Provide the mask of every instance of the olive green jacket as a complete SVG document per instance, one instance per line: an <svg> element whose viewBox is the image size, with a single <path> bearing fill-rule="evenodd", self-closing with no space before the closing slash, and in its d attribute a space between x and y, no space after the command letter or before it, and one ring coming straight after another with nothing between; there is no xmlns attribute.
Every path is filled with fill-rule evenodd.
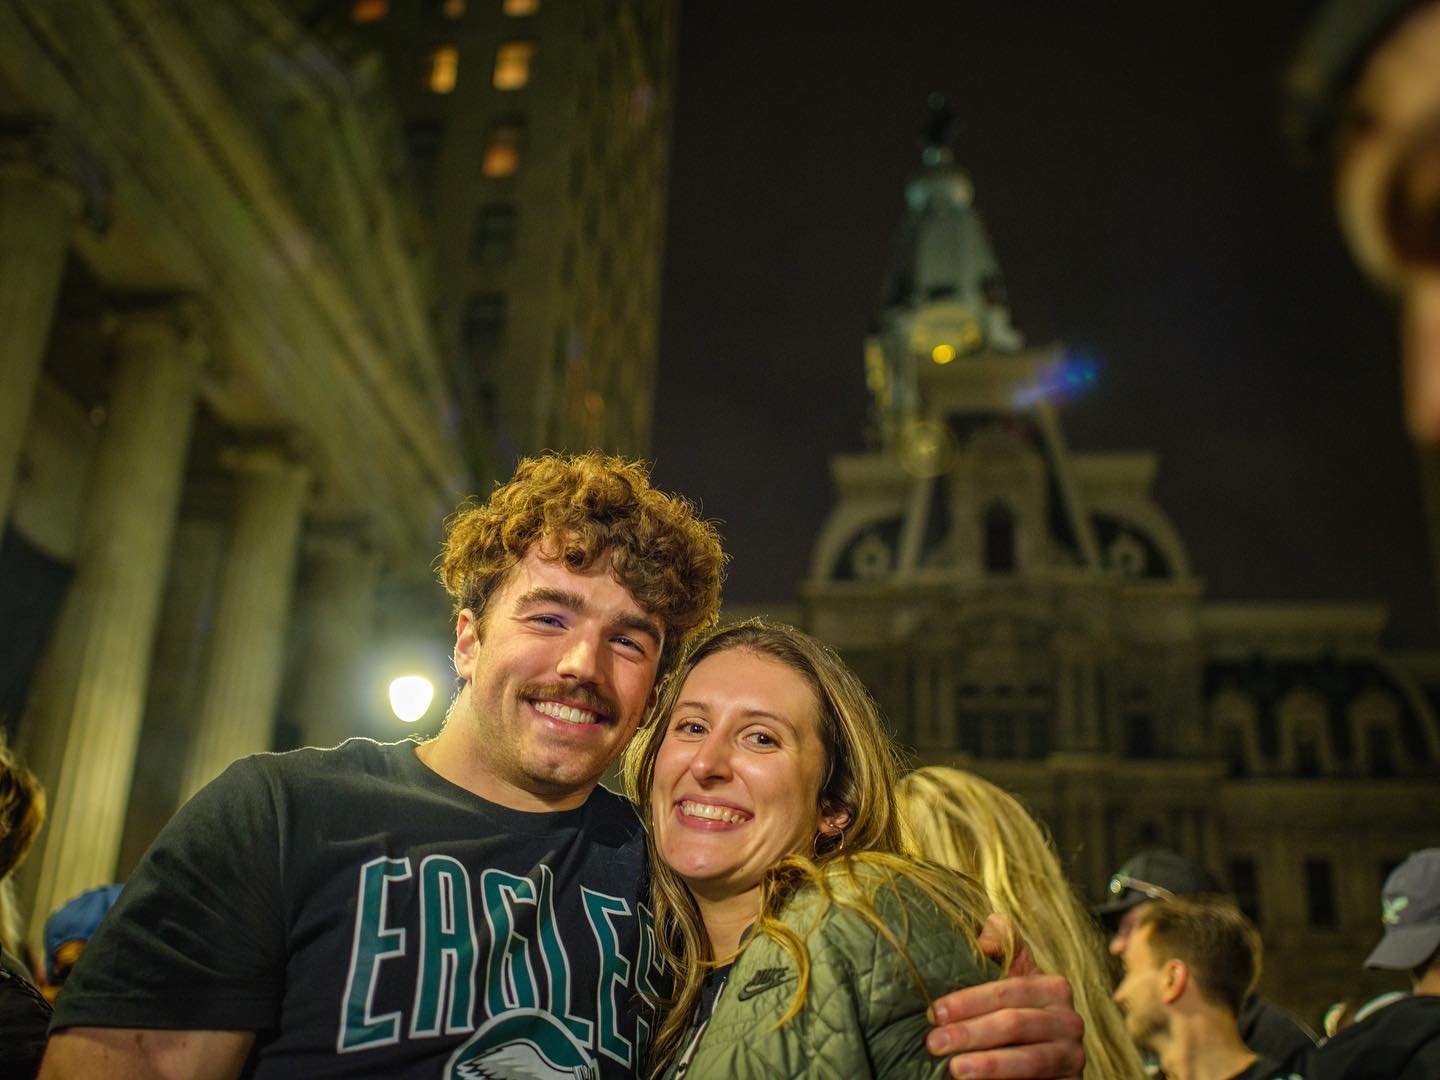
<svg viewBox="0 0 1440 1080"><path fill-rule="evenodd" d="M888 884L882 871L864 864L856 867L858 883L913 962L925 984L923 992L902 953L863 916L833 902L815 924L823 901L817 888L803 888L784 910L783 922L806 941L812 965L806 1004L799 1014L777 1030L775 1025L791 1005L797 986L797 967L788 953L770 937L757 933L740 954L684 1074L685 1078L834 1076L854 1080L864 1077L941 1077L947 1060L930 1056L923 1043L930 1028L926 1013L932 998L994 978L994 968L970 948L951 923L912 881L899 876ZM838 897L853 896L857 887L842 870L826 875Z"/></svg>

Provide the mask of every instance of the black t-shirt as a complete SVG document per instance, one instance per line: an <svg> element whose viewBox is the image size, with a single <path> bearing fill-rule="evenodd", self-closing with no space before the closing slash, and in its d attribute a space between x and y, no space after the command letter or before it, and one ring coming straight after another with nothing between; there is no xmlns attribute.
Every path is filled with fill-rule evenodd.
<svg viewBox="0 0 1440 1080"><path fill-rule="evenodd" d="M661 973L649 910L639 902L646 876L644 831L629 803L602 788L574 812L525 813L494 805L441 778L418 759L412 741L387 745L354 738L338 748L242 758L180 810L156 841L72 972L52 1026L255 1030L258 1036L246 1075L289 1078L368 1075L389 1077L626 1076L644 1060Z"/></svg>
<svg viewBox="0 0 1440 1080"><path fill-rule="evenodd" d="M28 971L20 961L7 951L0 949L0 1076L17 1080L28 1080L36 1075L46 1047L48 1026L52 1015L51 1006L30 980Z"/></svg>
<svg viewBox="0 0 1440 1080"><path fill-rule="evenodd" d="M1315 1038L1303 1025L1282 1009L1255 994L1247 999L1237 1020L1241 1038L1248 1047L1262 1057L1272 1059L1283 1067L1293 1064L1315 1047Z"/></svg>
<svg viewBox="0 0 1440 1080"><path fill-rule="evenodd" d="M1424 995L1403 998L1381 1008L1361 1021L1340 1031L1324 1045L1312 1051L1297 1070L1308 1080L1436 1080L1440 1075L1440 996Z"/></svg>
<svg viewBox="0 0 1440 1080"><path fill-rule="evenodd" d="M1288 1075L1274 1059L1260 1054L1248 1067L1230 1077L1229 1080L1283 1080Z"/></svg>

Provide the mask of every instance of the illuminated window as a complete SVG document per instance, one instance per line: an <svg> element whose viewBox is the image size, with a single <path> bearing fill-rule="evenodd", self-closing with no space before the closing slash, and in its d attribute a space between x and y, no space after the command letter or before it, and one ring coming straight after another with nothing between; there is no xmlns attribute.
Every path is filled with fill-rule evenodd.
<svg viewBox="0 0 1440 1080"><path fill-rule="evenodd" d="M502 10L505 15L518 17L533 15L539 10L540 0L503 0Z"/></svg>
<svg viewBox="0 0 1440 1080"><path fill-rule="evenodd" d="M514 254L516 227L516 209L511 203L492 203L481 207L477 214L471 245L471 261L477 264L497 264L509 261Z"/></svg>
<svg viewBox="0 0 1440 1080"><path fill-rule="evenodd" d="M432 92L439 94L448 94L454 90L458 75L458 48L452 45L443 45L435 48L427 57L426 66L425 83Z"/></svg>
<svg viewBox="0 0 1440 1080"><path fill-rule="evenodd" d="M493 78L493 87L503 90L516 90L524 87L529 82L531 62L534 56L535 46L532 41L512 41L501 44L497 50Z"/></svg>
<svg viewBox="0 0 1440 1080"><path fill-rule="evenodd" d="M524 122L518 116L497 121L488 131L482 161L482 172L486 177L499 178L512 176L519 168L525 133Z"/></svg>
<svg viewBox="0 0 1440 1080"><path fill-rule="evenodd" d="M456 20L463 17L467 8L466 0L441 0L440 9L441 15L447 19Z"/></svg>
<svg viewBox="0 0 1440 1080"><path fill-rule="evenodd" d="M351 9L351 20L357 24L365 24L382 20L388 15L389 9L388 0L355 0Z"/></svg>

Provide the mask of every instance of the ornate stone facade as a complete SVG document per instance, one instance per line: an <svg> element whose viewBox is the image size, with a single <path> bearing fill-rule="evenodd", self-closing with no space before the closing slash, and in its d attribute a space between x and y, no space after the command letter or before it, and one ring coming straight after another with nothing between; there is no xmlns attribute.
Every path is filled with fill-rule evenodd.
<svg viewBox="0 0 1440 1080"><path fill-rule="evenodd" d="M1207 602L1180 536L1150 490L1159 463L1153 453L1072 452L1064 440L1054 400L1089 378L1087 365L1058 346L1028 349L1010 325L998 268L972 203L970 186L941 140L928 147L925 167L910 186L898 257L876 333L866 344L866 367L874 404L874 450L833 459L836 503L820 534L801 594L801 620L853 663L920 764L953 763L982 773L1021 795L1051 827L1080 890L1098 901L1110 873L1130 854L1148 846L1171 846L1217 870L1259 922L1267 941L1264 990L1316 1024L1324 1005L1370 985L1359 965L1379 934L1378 898L1383 875L1410 850L1440 842L1440 670L1434 657L1393 655L1380 645L1386 613L1367 605Z"/></svg>
<svg viewBox="0 0 1440 1080"><path fill-rule="evenodd" d="M417 254L419 218L400 172L399 124L358 72L269 0L67 3L21 0L0 9L0 457L0 623L5 629L0 720L48 786L51 817L20 881L25 906L41 918L79 891L120 878L182 796L240 754L290 741L276 731L373 732L363 711L346 709L353 673L338 662L286 666L294 590L321 603L339 590L333 560L318 568L305 538L319 533L356 550L354 593L420 591L442 636L445 605L427 576L442 518L473 485L454 432L458 410L430 324L429 272ZM328 655L324 620L309 618L306 655ZM377 617L361 646L378 647ZM370 612L362 594L346 610Z"/></svg>

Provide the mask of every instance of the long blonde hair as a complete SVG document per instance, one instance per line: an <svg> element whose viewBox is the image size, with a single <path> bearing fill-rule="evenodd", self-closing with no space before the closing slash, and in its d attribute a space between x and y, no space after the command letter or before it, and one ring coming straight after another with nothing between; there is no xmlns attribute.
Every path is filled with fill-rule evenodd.
<svg viewBox="0 0 1440 1080"><path fill-rule="evenodd" d="M893 885L901 875L916 884L932 902L956 924L957 936L973 949L977 931L989 909L979 885L941 867L907 858L895 792L899 769L897 753L870 695L841 659L824 644L792 627L753 619L705 632L691 647L667 681L645 727L627 749L623 765L626 790L648 826L653 913L660 950L675 975L674 990L657 1029L649 1064L657 1076L676 1054L697 1009L706 970L730 959L715 957L698 908L684 881L664 862L655 846L650 797L656 759L668 726L666 722L690 673L705 658L736 648L779 661L803 677L816 695L818 727L826 758L826 775L817 801L828 813L844 809L850 817L840 840L817 837L814 852L788 855L767 871L761 885L756 932L771 937L794 958L799 973L796 994L780 1023L788 1022L804 1007L810 979L810 957L803 938L781 922L783 907L802 886L814 886L824 907L832 902L861 914L907 958L904 947L874 909L874 873L858 880L856 871L865 866ZM847 878L857 887L834 889Z"/></svg>
<svg viewBox="0 0 1440 1080"><path fill-rule="evenodd" d="M1140 1057L1113 1002L1103 938L1067 880L1048 834L1017 799L987 780L955 768L926 767L902 778L898 793L903 815L918 851L926 857L980 879L992 909L1008 916L1042 971L1065 974L1071 984L1077 1010L1085 1020L1084 1046L1088 1075L1103 1080L1133 1080L1144 1075Z"/></svg>

